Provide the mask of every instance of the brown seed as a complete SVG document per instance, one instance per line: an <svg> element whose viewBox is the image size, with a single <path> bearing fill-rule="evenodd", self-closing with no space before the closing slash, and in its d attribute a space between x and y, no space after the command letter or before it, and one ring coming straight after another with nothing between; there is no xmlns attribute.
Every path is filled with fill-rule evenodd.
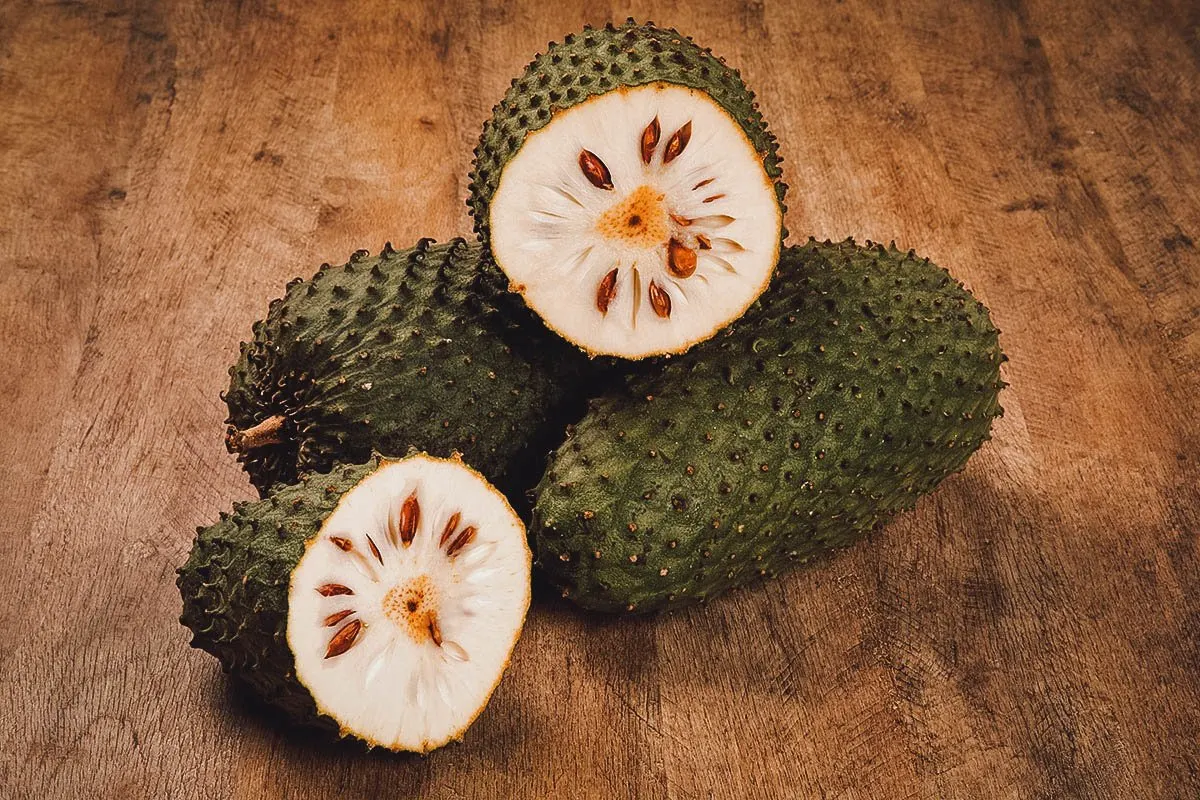
<svg viewBox="0 0 1200 800"><path fill-rule="evenodd" d="M343 585L330 583L331 584L325 584L317 588L318 593L326 597L342 595L353 595L354 593L350 588Z"/></svg>
<svg viewBox="0 0 1200 800"><path fill-rule="evenodd" d="M661 130L659 121L657 115L644 130L641 137L641 156L644 164L650 165L655 150L660 140Z"/></svg>
<svg viewBox="0 0 1200 800"><path fill-rule="evenodd" d="M616 293L616 282L618 275L618 269L614 268L602 279L597 289L596 304L597 308L602 314L606 314L610 304L614 298Z"/></svg>
<svg viewBox="0 0 1200 800"><path fill-rule="evenodd" d="M352 550L353 546L351 541L343 537L335 536L330 537L330 541L343 551L348 552Z"/></svg>
<svg viewBox="0 0 1200 800"><path fill-rule="evenodd" d="M693 187L693 191L697 190L711 183L715 178L711 177L703 180L699 182Z"/></svg>
<svg viewBox="0 0 1200 800"><path fill-rule="evenodd" d="M724 198L726 194L720 193L704 199L702 202L705 203L709 203Z"/></svg>
<svg viewBox="0 0 1200 800"><path fill-rule="evenodd" d="M712 249L712 244L710 239L705 234L697 234L696 237L699 249L704 250L708 250Z"/></svg>
<svg viewBox="0 0 1200 800"><path fill-rule="evenodd" d="M606 190L613 190L613 185L609 170L600 158L590 151L582 149L579 156L579 165L584 175L588 181L598 188Z"/></svg>
<svg viewBox="0 0 1200 800"><path fill-rule="evenodd" d="M673 213L668 216L677 224L684 227L689 226L693 223L693 220Z"/></svg>
<svg viewBox="0 0 1200 800"><path fill-rule="evenodd" d="M672 135L666 146L663 158L663 163L668 164L682 153L690 140L691 132L691 121L689 121Z"/></svg>
<svg viewBox="0 0 1200 800"><path fill-rule="evenodd" d="M662 318L669 318L671 311L671 301L668 294L652 280L649 285L649 298L651 306L657 315Z"/></svg>
<svg viewBox="0 0 1200 800"><path fill-rule="evenodd" d="M420 514L420 507L415 490L402 504L395 534L399 536L401 543L406 546L413 541L419 524Z"/></svg>
<svg viewBox="0 0 1200 800"><path fill-rule="evenodd" d="M443 641L440 627L437 621L436 617L431 617L429 623L429 629L430 635L435 645L440 647Z"/></svg>
<svg viewBox="0 0 1200 800"><path fill-rule="evenodd" d="M348 651L355 643L362 627L361 620L353 620L338 631L331 639L325 657L327 659L340 655Z"/></svg>
<svg viewBox="0 0 1200 800"><path fill-rule="evenodd" d="M448 556L453 557L460 550L472 541L478 530L473 526L467 526L451 544L446 551Z"/></svg>
<svg viewBox="0 0 1200 800"><path fill-rule="evenodd" d="M439 541L439 547L445 546L447 542L456 530L458 525L461 520L461 513L455 512L449 520L444 528Z"/></svg>
<svg viewBox="0 0 1200 800"><path fill-rule="evenodd" d="M668 268L672 275L681 278L687 278L695 272L697 261L696 252L673 237L668 244Z"/></svg>
<svg viewBox="0 0 1200 800"><path fill-rule="evenodd" d="M354 612L354 609L345 609L345 610L334 613L325 618L324 622L324 626L331 627L341 621Z"/></svg>
<svg viewBox="0 0 1200 800"><path fill-rule="evenodd" d="M368 542L369 548L372 554L379 562L382 566L383 562L381 554L377 546L368 534L366 537Z"/></svg>

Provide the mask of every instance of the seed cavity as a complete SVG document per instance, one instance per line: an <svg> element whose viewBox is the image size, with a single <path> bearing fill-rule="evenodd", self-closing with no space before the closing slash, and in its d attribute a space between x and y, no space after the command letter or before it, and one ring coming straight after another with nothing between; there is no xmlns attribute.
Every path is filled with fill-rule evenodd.
<svg viewBox="0 0 1200 800"><path fill-rule="evenodd" d="M665 319L670 317L671 309L671 301L670 297L654 280L650 280L648 292L650 304L656 315Z"/></svg>
<svg viewBox="0 0 1200 800"><path fill-rule="evenodd" d="M324 597L328 597L342 595L353 595L354 593L350 588L340 584L329 583L318 587L317 592Z"/></svg>
<svg viewBox="0 0 1200 800"><path fill-rule="evenodd" d="M688 278L696 271L697 259L696 252L686 246L677 239L673 238L668 241L668 269L673 276L680 278Z"/></svg>
<svg viewBox="0 0 1200 800"><path fill-rule="evenodd" d="M701 234L697 234L696 237L699 249L704 250L712 250L712 243L708 236Z"/></svg>
<svg viewBox="0 0 1200 800"><path fill-rule="evenodd" d="M585 177L595 187L605 190L613 190L613 185L610 173L607 167L601 159L589 150L582 149L579 156L579 166Z"/></svg>
<svg viewBox="0 0 1200 800"><path fill-rule="evenodd" d="M329 659L344 654L355 644L363 623L359 620L353 620L340 629L331 639L324 658Z"/></svg>
<svg viewBox="0 0 1200 800"><path fill-rule="evenodd" d="M659 120L656 116L648 126L643 131L640 144L641 150L641 157L644 164L650 165L655 150L660 140L661 132Z"/></svg>
<svg viewBox="0 0 1200 800"><path fill-rule="evenodd" d="M603 314L607 314L609 306L616 294L616 282L618 275L618 269L614 268L601 280L598 286L596 298L596 308Z"/></svg>
<svg viewBox="0 0 1200 800"><path fill-rule="evenodd" d="M676 131L668 141L664 152L663 161L664 165L671 162L683 152L691 138L692 124L690 120Z"/></svg>

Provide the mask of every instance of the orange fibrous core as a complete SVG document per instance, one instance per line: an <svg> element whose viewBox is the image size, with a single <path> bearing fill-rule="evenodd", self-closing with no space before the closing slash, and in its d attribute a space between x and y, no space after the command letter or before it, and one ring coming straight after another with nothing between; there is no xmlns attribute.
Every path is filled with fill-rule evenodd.
<svg viewBox="0 0 1200 800"><path fill-rule="evenodd" d="M605 237L618 240L630 245L647 248L662 244L669 237L667 214L663 204L664 195L648 186L642 185L601 215L596 224L597 230Z"/></svg>
<svg viewBox="0 0 1200 800"><path fill-rule="evenodd" d="M385 615L416 642L422 643L432 638L431 627L436 624L437 615L436 594L427 576L421 575L401 585L394 586L385 596L382 603Z"/></svg>

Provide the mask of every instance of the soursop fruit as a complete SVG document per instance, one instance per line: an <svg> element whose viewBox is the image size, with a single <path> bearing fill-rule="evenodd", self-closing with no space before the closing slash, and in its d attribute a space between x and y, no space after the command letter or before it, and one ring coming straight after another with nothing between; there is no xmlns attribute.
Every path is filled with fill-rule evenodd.
<svg viewBox="0 0 1200 800"><path fill-rule="evenodd" d="M469 205L480 237L517 291L550 327L590 354L637 358L684 351L739 317L768 284L783 240L784 187L775 140L738 72L676 31L630 21L620 27L590 28L549 45L515 81L482 131L471 176Z"/></svg>
<svg viewBox="0 0 1200 800"><path fill-rule="evenodd" d="M550 580L578 605L599 610L644 612L696 603L761 577L773 576L830 548L844 546L915 501L963 464L986 439L999 406L1001 350L986 308L942 269L909 253L848 242L788 248L781 261L774 285L732 330L666 365L660 374L633 377L626 389L599 397L554 456L539 488L531 527L538 562Z"/></svg>
<svg viewBox="0 0 1200 800"><path fill-rule="evenodd" d="M199 531L190 555L176 580L184 603L181 622L194 633L192 645L217 656L224 668L293 721L393 750L428 751L460 737L487 702L506 667L525 618L530 598L530 554L523 524L503 496L463 462L419 454L395 462L375 458L364 464L308 476L301 484L282 487L259 502L235 505L234 513Z"/></svg>
<svg viewBox="0 0 1200 800"><path fill-rule="evenodd" d="M236 453L261 493L278 482L292 482L305 471L327 471L334 462L363 462L373 451L402 456L411 446L442 457L457 453L515 498L540 476L544 455L561 435L563 414L576 414L579 354L552 335L505 290L498 270L481 259L481 248L458 239L438 246L425 238L409 250L397 251L388 246L375 258L361 250L342 266L325 265L310 279L290 282L283 297L272 302L267 317L253 326L253 340L243 344L224 399L229 408L227 446Z"/></svg>

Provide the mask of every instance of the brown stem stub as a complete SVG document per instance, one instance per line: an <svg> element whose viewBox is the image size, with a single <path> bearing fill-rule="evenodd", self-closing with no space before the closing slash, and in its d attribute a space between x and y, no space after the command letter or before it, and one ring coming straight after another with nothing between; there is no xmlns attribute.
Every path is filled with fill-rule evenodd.
<svg viewBox="0 0 1200 800"><path fill-rule="evenodd" d="M251 427L241 431L231 426L226 435L226 447L229 452L238 453L244 453L262 447L281 443L283 439L283 427L286 420L283 415L274 415Z"/></svg>

